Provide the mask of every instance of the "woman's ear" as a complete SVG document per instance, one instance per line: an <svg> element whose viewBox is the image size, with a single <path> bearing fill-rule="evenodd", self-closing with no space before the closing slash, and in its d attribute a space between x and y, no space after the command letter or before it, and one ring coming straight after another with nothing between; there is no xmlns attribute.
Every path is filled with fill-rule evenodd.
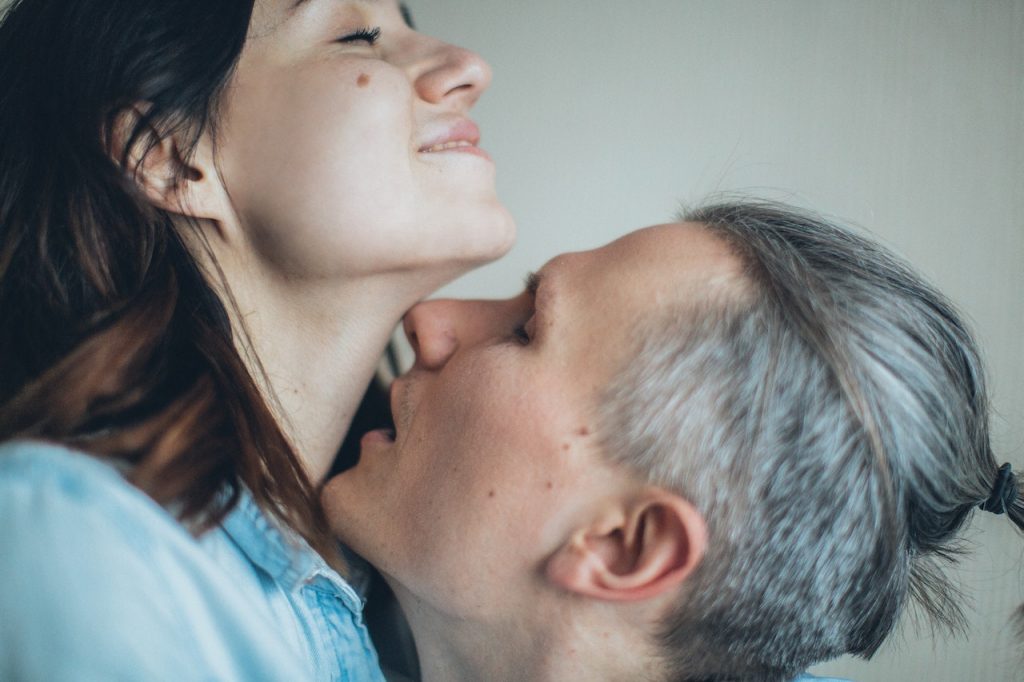
<svg viewBox="0 0 1024 682"><path fill-rule="evenodd" d="M175 134L162 134L147 118L147 104L136 104L121 111L116 117L107 146L108 155L130 178L153 205L171 213L195 218L222 221L228 205L214 165L211 145L205 135L200 141L189 160L185 161L180 136Z"/></svg>
<svg viewBox="0 0 1024 682"><path fill-rule="evenodd" d="M589 525L576 531L550 559L546 567L547 579L562 588L581 595L608 601L635 601L657 597L677 588L699 564L706 550L707 530L705 520L691 503L677 495L658 489L646 491L642 497L621 506L606 510Z"/></svg>

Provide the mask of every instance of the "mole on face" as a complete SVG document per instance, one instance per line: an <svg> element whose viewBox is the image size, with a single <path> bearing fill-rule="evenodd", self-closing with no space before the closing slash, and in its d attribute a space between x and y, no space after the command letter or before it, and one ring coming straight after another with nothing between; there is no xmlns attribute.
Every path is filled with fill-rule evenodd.
<svg viewBox="0 0 1024 682"><path fill-rule="evenodd" d="M366 74L362 72L357 79L357 86L361 88L366 87L370 82L370 77Z"/></svg>
<svg viewBox="0 0 1024 682"><path fill-rule="evenodd" d="M488 494L488 497L491 498L495 497L495 490L490 490Z"/></svg>
<svg viewBox="0 0 1024 682"><path fill-rule="evenodd" d="M590 432L588 427L586 426L582 426L577 430L577 434L581 436L585 436L589 435Z"/></svg>

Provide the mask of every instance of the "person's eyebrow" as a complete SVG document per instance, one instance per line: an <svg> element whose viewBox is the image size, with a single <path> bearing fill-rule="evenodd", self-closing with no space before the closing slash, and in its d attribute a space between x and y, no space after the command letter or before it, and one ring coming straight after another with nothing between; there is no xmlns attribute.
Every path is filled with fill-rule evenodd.
<svg viewBox="0 0 1024 682"><path fill-rule="evenodd" d="M411 29L415 30L415 24L413 20L411 11L406 3L400 1L399 6L401 14L407 26Z"/></svg>
<svg viewBox="0 0 1024 682"><path fill-rule="evenodd" d="M405 2L399 2L399 9L405 22L410 28L414 28L410 9ZM289 11L293 12L301 6L310 2L316 2L319 0L294 0ZM356 1L368 4L377 4L380 0L356 0Z"/></svg>
<svg viewBox="0 0 1024 682"><path fill-rule="evenodd" d="M541 275L536 272L529 272L525 279L524 288L532 297L535 297L541 281Z"/></svg>
<svg viewBox="0 0 1024 682"><path fill-rule="evenodd" d="M292 5L293 10L298 7L311 1L311 0L299 0L295 0ZM380 0L355 0L361 2L368 4L377 4ZM312 0L314 2L319 0Z"/></svg>
<svg viewBox="0 0 1024 682"><path fill-rule="evenodd" d="M399 2L399 11L404 21L409 28L415 30L415 25L413 20L411 11L405 2ZM321 0L294 0L288 11L289 15L293 14L303 5L313 2L323 1ZM357 0L355 1L371 4L377 4L380 0Z"/></svg>
<svg viewBox="0 0 1024 682"><path fill-rule="evenodd" d="M532 272L527 275L525 282L525 289L533 301L533 314L537 331L539 335L551 322L557 296L556 288L552 284L552 278L542 271Z"/></svg>

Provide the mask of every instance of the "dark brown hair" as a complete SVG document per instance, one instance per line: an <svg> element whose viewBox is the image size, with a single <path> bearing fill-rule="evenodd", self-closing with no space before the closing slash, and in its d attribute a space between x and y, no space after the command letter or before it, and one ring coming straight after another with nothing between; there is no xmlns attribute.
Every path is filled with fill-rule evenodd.
<svg viewBox="0 0 1024 682"><path fill-rule="evenodd" d="M0 30L0 440L23 438L52 441L128 464L129 479L158 502L180 504L180 518L202 531L216 524L232 509L244 485L261 507L297 531L333 563L338 561L313 487L236 349L225 308L187 247L172 216L147 202L136 185L131 159L141 159L163 135L186 139L186 160L203 134L215 132L218 102L245 44L253 0L21 0L12 4ZM143 102L145 108L128 132L120 158L111 158L109 146L124 111Z"/></svg>

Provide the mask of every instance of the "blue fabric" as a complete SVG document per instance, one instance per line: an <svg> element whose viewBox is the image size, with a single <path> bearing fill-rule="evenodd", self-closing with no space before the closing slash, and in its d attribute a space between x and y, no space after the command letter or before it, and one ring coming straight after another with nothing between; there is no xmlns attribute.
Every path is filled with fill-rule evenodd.
<svg viewBox="0 0 1024 682"><path fill-rule="evenodd" d="M355 591L295 534L281 530L246 496L220 527L197 540L166 511L128 483L108 463L55 446L23 442L0 445L0 679L145 680L339 680L383 682L376 656L361 618L362 601Z"/></svg>

